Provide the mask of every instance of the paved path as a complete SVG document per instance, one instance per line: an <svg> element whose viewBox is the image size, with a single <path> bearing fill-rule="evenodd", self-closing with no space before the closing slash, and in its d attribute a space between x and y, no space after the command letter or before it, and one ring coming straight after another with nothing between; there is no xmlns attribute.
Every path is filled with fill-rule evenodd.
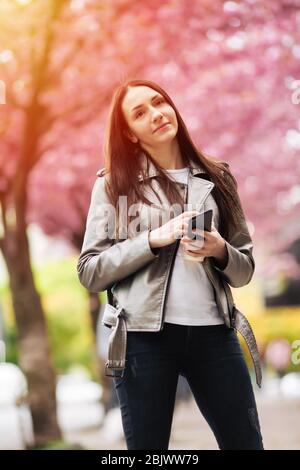
<svg viewBox="0 0 300 470"><path fill-rule="evenodd" d="M300 398L286 398L278 396L271 396L258 390L256 397L265 449L300 449ZM180 402L176 407L174 415L169 449L192 450L209 450L218 449L214 436L208 425L199 411L193 397L187 401ZM106 423L100 430L95 430L67 433L65 437L69 440L80 444L90 449L126 450L126 445L121 433L115 432L119 425L120 413L117 408L110 424Z"/></svg>

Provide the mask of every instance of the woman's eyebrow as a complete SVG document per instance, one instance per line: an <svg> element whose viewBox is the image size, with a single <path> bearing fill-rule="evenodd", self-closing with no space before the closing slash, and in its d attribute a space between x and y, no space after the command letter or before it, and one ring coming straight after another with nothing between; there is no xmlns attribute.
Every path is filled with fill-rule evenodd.
<svg viewBox="0 0 300 470"><path fill-rule="evenodd" d="M140 104L138 105L133 108L132 108L131 112L132 112L138 108L142 107L143 105L144 104ZM161 97L161 96L157 94L155 95L151 98L151 102L152 101L156 98L159 97Z"/></svg>

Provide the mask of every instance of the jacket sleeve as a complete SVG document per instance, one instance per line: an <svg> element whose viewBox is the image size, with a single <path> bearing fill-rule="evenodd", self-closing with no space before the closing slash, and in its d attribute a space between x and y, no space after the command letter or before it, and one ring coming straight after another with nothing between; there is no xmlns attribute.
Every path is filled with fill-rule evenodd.
<svg viewBox="0 0 300 470"><path fill-rule="evenodd" d="M237 229L229 228L229 233L228 240L225 240L228 256L227 264L223 270L217 266L217 263L214 259L214 268L220 273L227 283L233 287L242 287L251 281L255 268L255 262L253 256L253 243L246 223L245 216L238 193L236 191L236 199L241 211L242 216L239 220L239 228ZM226 162L226 166L229 167L229 166Z"/></svg>
<svg viewBox="0 0 300 470"><path fill-rule="evenodd" d="M81 251L77 265L77 271L80 282L84 286L91 292L99 292L105 290L116 282L132 274L159 256L159 249L152 249L149 244L149 234L150 230L145 230L139 233L133 238L128 238L117 242L109 236L112 232L111 228L114 227L114 213L110 204L106 195L104 185L104 177L99 177L96 181L92 190L91 201L87 217L85 234Z"/></svg>

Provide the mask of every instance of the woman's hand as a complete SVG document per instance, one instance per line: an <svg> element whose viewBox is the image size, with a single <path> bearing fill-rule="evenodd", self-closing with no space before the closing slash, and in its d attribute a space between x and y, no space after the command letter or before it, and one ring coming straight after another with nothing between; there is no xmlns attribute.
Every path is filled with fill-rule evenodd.
<svg viewBox="0 0 300 470"><path fill-rule="evenodd" d="M193 257L201 259L201 260L205 257L214 257L218 264L221 269L227 265L228 258L228 254L226 246L225 239L222 237L213 224L211 232L198 229L193 229L193 232L200 235L205 239L201 240L192 240L186 236L183 237L180 242L187 254ZM187 248L193 245L193 251Z"/></svg>
<svg viewBox="0 0 300 470"><path fill-rule="evenodd" d="M199 214L199 211L194 210L192 211L186 211L182 213L178 216L171 219L166 223L156 229L151 230L149 236L149 243L151 248L163 247L172 243L179 238L181 238L187 234L188 225L190 218L194 216Z"/></svg>

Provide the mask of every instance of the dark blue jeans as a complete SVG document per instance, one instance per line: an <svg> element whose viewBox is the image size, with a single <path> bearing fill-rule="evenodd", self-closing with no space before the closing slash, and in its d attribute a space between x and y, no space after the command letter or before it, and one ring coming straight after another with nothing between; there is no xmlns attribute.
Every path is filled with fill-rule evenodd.
<svg viewBox="0 0 300 470"><path fill-rule="evenodd" d="M243 354L236 332L224 325L198 326L177 325L165 322L163 330L159 332L127 332L126 368L123 377L113 378L121 412L124 433L128 450L167 450L169 443L179 373L186 378L198 407L214 434L220 449L238 449L263 450L263 445L257 409L249 372Z"/></svg>

